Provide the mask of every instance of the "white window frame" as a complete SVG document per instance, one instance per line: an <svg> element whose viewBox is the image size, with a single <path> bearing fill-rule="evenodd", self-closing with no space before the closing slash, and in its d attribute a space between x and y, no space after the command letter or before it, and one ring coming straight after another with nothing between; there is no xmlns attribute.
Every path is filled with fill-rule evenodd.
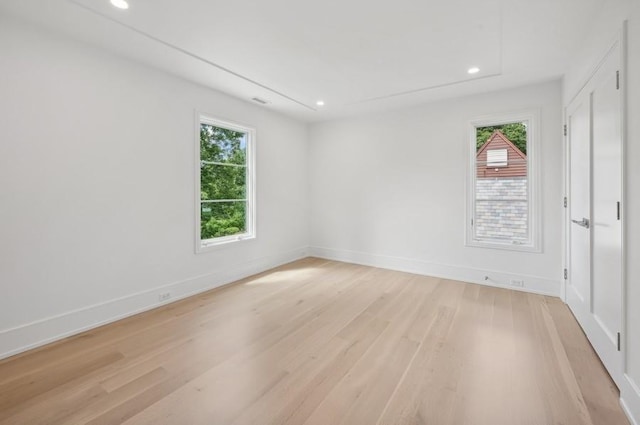
<svg viewBox="0 0 640 425"><path fill-rule="evenodd" d="M540 132L540 110L532 109L523 111L490 115L475 118L470 121L468 131L469 137L467 141L468 165L467 169L468 175L466 192L467 204L465 220L465 246L474 247L500 249L541 253L542 249L542 226L540 209L539 182L539 166L538 155ZM477 174L476 163L477 146L476 129L482 127L509 124L516 122L527 122L527 190L528 212L528 243L517 243L492 239L479 239L474 237L475 212L476 208L476 195L475 191Z"/></svg>
<svg viewBox="0 0 640 425"><path fill-rule="evenodd" d="M196 253L207 252L235 242L251 240L256 238L256 198L255 189L256 185L255 158L255 148L256 132L254 128L225 120L214 118L210 115L196 111L195 140L195 247ZM244 133L246 134L246 204L246 233L201 240L201 171L200 129L202 123Z"/></svg>

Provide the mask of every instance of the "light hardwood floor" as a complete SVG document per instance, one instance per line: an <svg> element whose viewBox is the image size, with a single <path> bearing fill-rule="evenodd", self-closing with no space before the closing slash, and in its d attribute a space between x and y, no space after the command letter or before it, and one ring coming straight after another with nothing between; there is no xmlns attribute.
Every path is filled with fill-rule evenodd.
<svg viewBox="0 0 640 425"><path fill-rule="evenodd" d="M334 425L430 424L501 425L609 425L628 424L618 404L618 393L565 304L553 298L337 262L308 258L219 289L160 308L0 362L0 424L155 424L260 425L279 424Z"/></svg>

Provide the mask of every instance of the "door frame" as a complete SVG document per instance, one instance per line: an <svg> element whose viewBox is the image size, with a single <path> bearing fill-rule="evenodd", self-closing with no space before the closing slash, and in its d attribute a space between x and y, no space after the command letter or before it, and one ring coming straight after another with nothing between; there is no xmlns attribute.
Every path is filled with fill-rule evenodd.
<svg viewBox="0 0 640 425"><path fill-rule="evenodd" d="M571 195L570 190L570 167L571 153L567 131L568 108L589 86L593 78L615 48L619 47L618 61L619 67L620 99L620 125L621 147L620 169L621 189L621 208L620 212L621 218L621 303L621 368L619 376L614 376L616 371L608 371L621 391L626 377L628 353L627 303L628 282L626 269L627 269L626 205L627 193L626 170L627 132L627 97L626 93L627 71L627 21L624 21L622 27L607 47L597 64L590 72L581 86L563 105L564 134L563 139L564 186L563 255L563 272L568 269L571 245L570 234L571 218L569 214L568 201ZM564 275L561 281L561 299L566 305L567 301L567 280ZM593 186L589 189L593 196Z"/></svg>

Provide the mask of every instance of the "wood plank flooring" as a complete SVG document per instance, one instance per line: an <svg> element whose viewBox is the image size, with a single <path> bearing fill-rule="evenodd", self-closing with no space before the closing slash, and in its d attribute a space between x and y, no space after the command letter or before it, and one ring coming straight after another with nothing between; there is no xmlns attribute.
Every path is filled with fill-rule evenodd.
<svg viewBox="0 0 640 425"><path fill-rule="evenodd" d="M450 425L628 425L618 403L618 392L567 307L554 298L312 258L307 258L218 289L124 320L0 362L0 424L54 424L299 425Z"/></svg>

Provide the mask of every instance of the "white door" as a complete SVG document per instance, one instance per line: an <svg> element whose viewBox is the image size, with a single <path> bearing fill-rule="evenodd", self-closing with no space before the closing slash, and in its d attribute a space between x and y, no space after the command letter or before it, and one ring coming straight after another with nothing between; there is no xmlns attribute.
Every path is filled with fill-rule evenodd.
<svg viewBox="0 0 640 425"><path fill-rule="evenodd" d="M617 44L610 52L586 87L567 108L567 122L569 153L569 244L567 292L567 302L613 379L618 382L622 375L622 357L620 349L620 334L622 330L622 228L621 224L622 174L622 117L618 73L620 61L620 49Z"/></svg>

